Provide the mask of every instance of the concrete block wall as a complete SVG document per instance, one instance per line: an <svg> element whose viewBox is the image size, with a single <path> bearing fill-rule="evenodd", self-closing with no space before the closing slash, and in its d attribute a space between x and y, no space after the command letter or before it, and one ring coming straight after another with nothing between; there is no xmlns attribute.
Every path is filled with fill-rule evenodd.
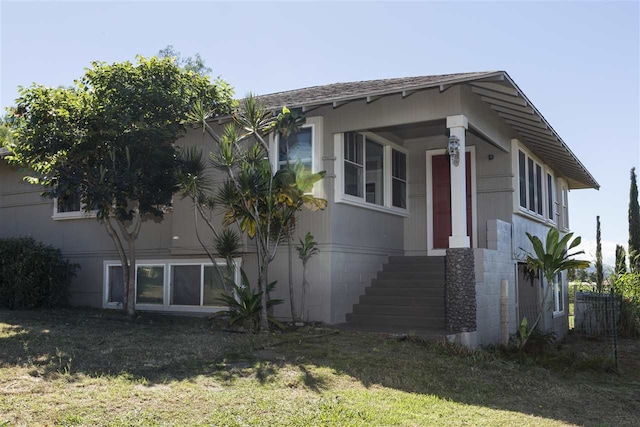
<svg viewBox="0 0 640 427"><path fill-rule="evenodd" d="M478 345L484 346L490 344L500 343L501 337L501 280L508 280L508 333L514 333L517 327L516 322L516 291L515 262L512 258L511 251L511 224L500 220L488 220L487 225L487 249L479 248L474 249L476 281L477 323L477 331Z"/></svg>

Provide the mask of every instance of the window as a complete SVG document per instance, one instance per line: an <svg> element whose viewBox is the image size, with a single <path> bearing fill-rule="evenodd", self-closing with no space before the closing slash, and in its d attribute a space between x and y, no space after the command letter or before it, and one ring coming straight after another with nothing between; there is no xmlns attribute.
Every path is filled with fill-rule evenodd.
<svg viewBox="0 0 640 427"><path fill-rule="evenodd" d="M553 282L554 307L554 314L560 314L564 312L564 290L562 278L562 274L558 274L555 278Z"/></svg>
<svg viewBox="0 0 640 427"><path fill-rule="evenodd" d="M554 196L555 190L554 192L553 178L551 174L547 173L547 216L551 221L555 221L555 203Z"/></svg>
<svg viewBox="0 0 640 427"><path fill-rule="evenodd" d="M285 139L282 135L278 135L278 169L282 169L288 164L294 164L299 161L310 171L312 170L313 156L312 131L312 127L303 127L296 133L291 135Z"/></svg>
<svg viewBox="0 0 640 427"><path fill-rule="evenodd" d="M563 184L561 184L561 190L562 202L561 206L562 228L569 230L569 225L568 202L568 191L567 187Z"/></svg>
<svg viewBox="0 0 640 427"><path fill-rule="evenodd" d="M138 307L151 310L156 309L180 311L209 311L213 309L219 309L222 304L217 300L225 290L230 291L228 284L230 280L238 284L240 259L236 259L234 268L228 267L225 260L216 260L217 268L208 260L199 261L195 260L179 261L165 260L143 261L137 263L135 282L135 300ZM124 300L124 288L121 265L117 262L106 262L105 267L105 292L104 302L106 307L122 307Z"/></svg>
<svg viewBox="0 0 640 427"><path fill-rule="evenodd" d="M82 218L95 217L96 208L90 212L85 212L84 207L86 206L81 201L81 193L79 190L70 195L54 199L53 210L53 219L67 219Z"/></svg>
<svg viewBox="0 0 640 427"><path fill-rule="evenodd" d="M407 163L405 150L389 141L372 134L356 132L349 132L336 136L336 153L342 156L338 160L342 170L337 172L339 177L336 181L337 189L336 193L337 201L370 207L374 209L396 212L407 211Z"/></svg>
<svg viewBox="0 0 640 427"><path fill-rule="evenodd" d="M518 151L518 161L519 171L518 175L519 183L519 199L520 207L531 213L538 215L543 216L543 177L542 166L522 151Z"/></svg>

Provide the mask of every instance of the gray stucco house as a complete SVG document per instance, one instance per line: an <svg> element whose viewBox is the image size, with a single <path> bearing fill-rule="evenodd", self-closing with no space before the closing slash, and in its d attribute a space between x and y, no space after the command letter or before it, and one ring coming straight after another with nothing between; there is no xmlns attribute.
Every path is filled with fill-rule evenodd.
<svg viewBox="0 0 640 427"><path fill-rule="evenodd" d="M297 135L290 157L307 163L314 171L326 170L326 178L314 186L314 195L328 199L325 211L303 213L297 226L300 234L310 231L319 243L320 253L309 264L310 293L305 311L309 319L333 324L344 323L382 329L390 327L418 330L449 331L471 347L495 342L514 332L522 316L532 317L543 291L540 284L524 277L521 248L529 248L525 232L543 237L551 225L569 231L568 191L600 187L597 182L505 71L497 71L339 83L265 95L260 98L270 109L301 108L307 116L306 126ZM72 287L72 304L118 309L122 290L118 258L106 231L72 199L62 203L40 198L40 189L22 181L21 171L0 160L0 237L27 235L59 247L82 267ZM222 309L214 304L215 292L205 285L211 280L210 263L195 236L191 212L186 201L176 200L175 206L162 223L145 223L138 244L137 309L184 312L210 312ZM562 334L568 329L567 279L561 276L553 285L553 299L543 319L544 326ZM273 263L270 278L279 281L278 297L287 298L287 258L284 250ZM200 131L189 131L177 144L198 145L210 151L212 141L203 141ZM249 274L255 272L255 258L250 243L240 262ZM271 137L273 167L286 160L277 138ZM277 307L275 314L286 319L289 315L287 303ZM301 277L301 267L296 263L295 277Z"/></svg>

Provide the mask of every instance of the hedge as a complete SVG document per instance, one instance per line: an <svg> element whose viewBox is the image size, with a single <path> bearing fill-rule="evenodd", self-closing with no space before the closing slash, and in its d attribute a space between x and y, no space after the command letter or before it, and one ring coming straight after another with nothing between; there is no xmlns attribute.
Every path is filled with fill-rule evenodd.
<svg viewBox="0 0 640 427"><path fill-rule="evenodd" d="M68 301L68 291L70 283L75 276L79 265L62 258L61 250L37 241L30 237L0 239L0 307L14 309L48 308L65 306Z"/></svg>

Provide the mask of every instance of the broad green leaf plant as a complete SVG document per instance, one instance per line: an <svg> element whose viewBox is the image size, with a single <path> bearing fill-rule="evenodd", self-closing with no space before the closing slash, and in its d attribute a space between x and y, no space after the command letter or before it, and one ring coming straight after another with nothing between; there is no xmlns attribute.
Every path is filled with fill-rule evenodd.
<svg viewBox="0 0 640 427"><path fill-rule="evenodd" d="M531 273L537 275L539 271L546 283L545 291L538 312L537 318L527 331L527 320L525 317L520 327L520 333L521 347L524 347L533 330L537 327L542 317L555 277L559 274L570 269L577 269L589 267L588 261L578 260L572 258L585 252L579 251L572 253L568 252L581 244L581 238L579 236L572 240L574 233L568 233L561 238L558 230L552 227L547 234L544 244L537 236L525 233L531 244L534 252L528 252L521 248L525 252L527 268ZM523 329L528 332L523 334Z"/></svg>

